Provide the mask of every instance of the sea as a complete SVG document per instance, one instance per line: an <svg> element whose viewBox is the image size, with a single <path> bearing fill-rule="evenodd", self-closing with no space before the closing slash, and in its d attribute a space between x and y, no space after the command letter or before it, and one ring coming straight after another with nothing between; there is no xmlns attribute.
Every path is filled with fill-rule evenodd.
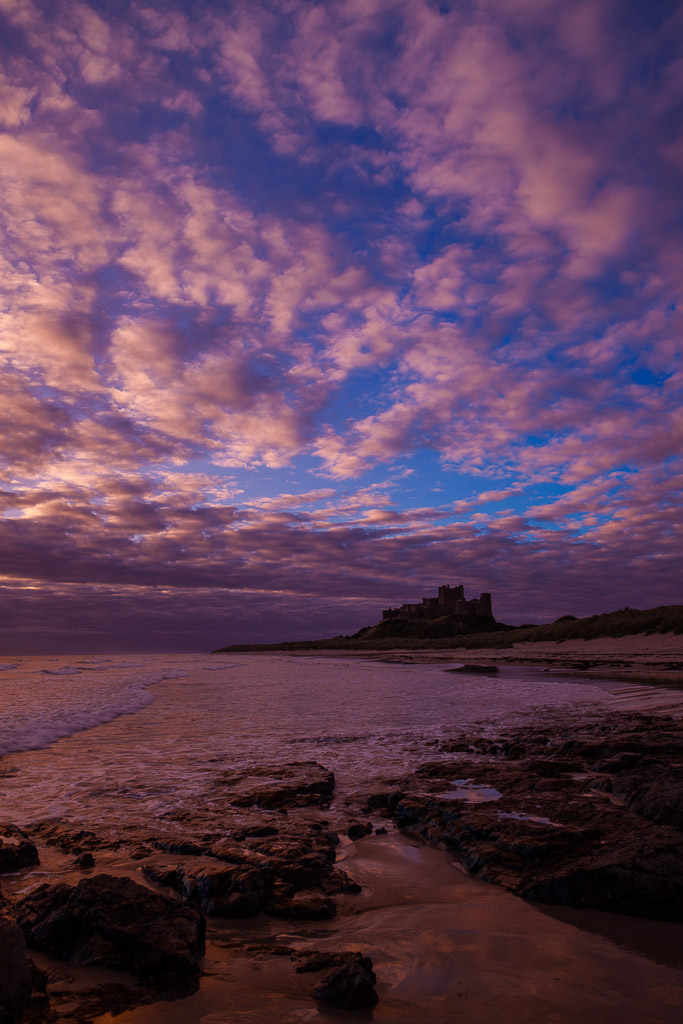
<svg viewBox="0 0 683 1024"><path fill-rule="evenodd" d="M270 919L210 922L206 974L198 994L182 1000L99 1017L97 1024L212 1024L355 1020L366 1016L323 1009L281 959L235 954L236 939L274 939L303 948L359 949L371 955L378 978L379 1001L373 1019L409 1022L526 1022L667 1022L679 1019L683 981L683 927L595 912L532 906L491 885L466 877L446 852L421 846L379 819L373 824L389 829L354 844L342 834L349 804L373 780L392 779L439 755L439 742L463 732L492 735L511 725L536 725L568 711L592 718L613 714L624 694L615 684L509 666L493 674L448 673L449 663L397 664L363 658L236 655L24 657L0 661L0 819L28 829L49 818L80 829L145 837L161 822L175 822L207 801L218 772L313 759L336 773L336 798L324 817L341 832L339 865L362 885L362 895L348 898L332 922L286 922ZM19 896L42 881L78 880L72 861L52 849L41 849L41 867L2 880L2 889ZM146 885L141 872L112 849L96 869L129 874Z"/></svg>

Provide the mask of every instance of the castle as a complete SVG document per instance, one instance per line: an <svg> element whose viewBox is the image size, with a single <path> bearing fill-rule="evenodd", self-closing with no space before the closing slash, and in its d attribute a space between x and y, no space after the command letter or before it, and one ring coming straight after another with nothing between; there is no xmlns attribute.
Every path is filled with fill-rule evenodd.
<svg viewBox="0 0 683 1024"><path fill-rule="evenodd" d="M464 585L459 585L452 588L449 584L438 587L438 596L423 598L422 603L404 604L399 608L390 608L383 611L381 619L435 619L446 615L467 616L475 616L493 620L491 593L482 593L479 598L464 600Z"/></svg>

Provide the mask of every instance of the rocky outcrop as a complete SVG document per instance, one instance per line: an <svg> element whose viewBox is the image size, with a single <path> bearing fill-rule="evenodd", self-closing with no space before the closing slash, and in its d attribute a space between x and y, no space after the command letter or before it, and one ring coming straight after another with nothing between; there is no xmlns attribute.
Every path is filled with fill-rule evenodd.
<svg viewBox="0 0 683 1024"><path fill-rule="evenodd" d="M442 753L458 755L425 764L412 775L399 780L394 791L378 793L369 803L387 808L398 826L453 851L472 875L502 885L523 898L558 904L590 907L664 920L683 920L683 834L681 830L681 764L683 760L683 728L671 720L632 714L601 723L558 722L551 730L518 729L498 737L459 737L442 745Z"/></svg>
<svg viewBox="0 0 683 1024"><path fill-rule="evenodd" d="M0 826L0 873L9 873L39 864L39 856L35 845L26 832L15 825L3 822Z"/></svg>
<svg viewBox="0 0 683 1024"><path fill-rule="evenodd" d="M371 1008L377 1004L378 998L375 988L376 977L372 969L372 962L369 957L365 957L360 954L340 954L341 962L322 978L321 982L314 990L313 994L316 999L329 1005L347 1010L356 1010Z"/></svg>
<svg viewBox="0 0 683 1024"><path fill-rule="evenodd" d="M270 810L283 810L302 807L328 807L334 794L335 780L333 773L315 761L304 761L251 768L242 772L229 772L222 775L221 782L230 789L230 802L237 807L258 807Z"/></svg>
<svg viewBox="0 0 683 1024"><path fill-rule="evenodd" d="M234 865L228 866L215 861L199 860L182 863L154 858L144 863L143 872L149 879L163 885L172 887L186 900L198 906L202 912L213 916L243 918L255 916L263 909L266 901L266 888L270 873L257 867Z"/></svg>
<svg viewBox="0 0 683 1024"><path fill-rule="evenodd" d="M7 1024L21 1019L31 997L32 987L32 966L27 956L24 935L12 914L9 906L0 896L0 1020Z"/></svg>
<svg viewBox="0 0 683 1024"><path fill-rule="evenodd" d="M326 972L311 994L319 1001L331 1006L348 1010L369 1010L377 1004L378 998L375 988L376 979L371 958L358 951L299 949L272 941L259 943L246 943L235 940L227 945L246 954L288 957L293 965L297 974Z"/></svg>
<svg viewBox="0 0 683 1024"><path fill-rule="evenodd" d="M623 801L630 810L642 817L659 824L668 825L683 832L683 764L664 766L660 764L647 762L639 765L626 764L621 770L618 765L606 766L610 772L611 792Z"/></svg>
<svg viewBox="0 0 683 1024"><path fill-rule="evenodd" d="M239 840L231 836L205 844L164 842L160 844L166 851L180 855L190 853L191 857L156 856L144 860L143 871L150 880L174 888L177 893L209 915L227 917L251 917L262 911L277 917L320 919L333 917L336 913L335 896L341 893L356 892L360 889L345 873L334 866L338 836L316 823L301 824L296 828L292 827L256 829Z"/></svg>
<svg viewBox="0 0 683 1024"><path fill-rule="evenodd" d="M169 995L181 995L196 990L199 977L199 959L204 949L204 921L196 910L152 892L129 879L101 874L83 880L75 887L64 885L41 885L16 905L17 918L30 947L46 951L66 962L130 971L141 981Z"/></svg>

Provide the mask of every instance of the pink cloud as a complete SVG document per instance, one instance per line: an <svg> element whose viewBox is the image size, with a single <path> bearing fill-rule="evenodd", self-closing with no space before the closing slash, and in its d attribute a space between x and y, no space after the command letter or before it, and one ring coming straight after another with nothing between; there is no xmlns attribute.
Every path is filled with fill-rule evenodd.
<svg viewBox="0 0 683 1024"><path fill-rule="evenodd" d="M172 2L155 9L139 2L119 13L79 2L64 8L0 0L16 46L0 77L0 177L3 184L0 337L3 365L4 509L0 545L10 596L34 624L47 609L25 584L33 580L72 611L91 599L105 612L135 597L136 607L166 629L179 608L220 601L241 616L235 588L254 614L264 593L275 594L283 636L306 605L323 609L310 628L367 624L382 604L441 581L445 570L507 596L502 618L528 597L530 616L548 611L548 574L563 573L566 598L550 593L558 613L635 600L645 580L650 601L672 598L680 570L681 336L680 150L672 130L683 78L672 44L683 28L679 13L636 38L628 12L599 0L481 0L444 11L425 0L210 4L189 16ZM593 599L581 587L587 573L606 581ZM163 586L170 613L153 588Z"/></svg>

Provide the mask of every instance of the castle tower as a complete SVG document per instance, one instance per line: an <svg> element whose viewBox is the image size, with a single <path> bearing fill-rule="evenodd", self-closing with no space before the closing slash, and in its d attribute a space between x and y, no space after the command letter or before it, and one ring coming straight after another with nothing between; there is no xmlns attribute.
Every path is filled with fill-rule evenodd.
<svg viewBox="0 0 683 1024"><path fill-rule="evenodd" d="M443 585L438 588L438 604L448 606L454 605L456 601L464 599L464 585L459 585L453 588L449 585Z"/></svg>

